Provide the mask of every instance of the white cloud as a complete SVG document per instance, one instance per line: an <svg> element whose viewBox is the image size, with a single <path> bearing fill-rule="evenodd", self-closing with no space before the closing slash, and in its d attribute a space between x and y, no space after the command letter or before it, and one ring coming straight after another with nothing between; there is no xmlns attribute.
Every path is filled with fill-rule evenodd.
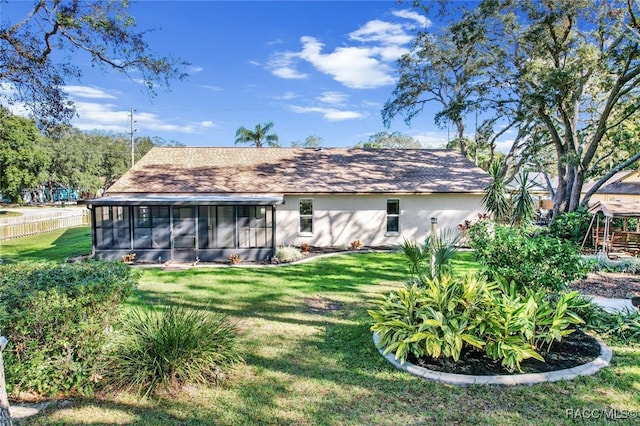
<svg viewBox="0 0 640 426"><path fill-rule="evenodd" d="M120 110L118 106L107 103L106 104L86 102L76 102L75 104L78 117L73 119L73 126L81 130L100 130L121 133L126 133L130 132L130 110ZM211 127L210 122L205 122L198 125L194 124L176 125L162 119L155 114L143 112L134 112L135 127L140 131L162 131L186 133L194 133L200 126L207 127Z"/></svg>
<svg viewBox="0 0 640 426"><path fill-rule="evenodd" d="M205 128L211 128L216 127L216 125L213 121L207 120L205 121L200 122L200 126L204 127Z"/></svg>
<svg viewBox="0 0 640 426"><path fill-rule="evenodd" d="M369 21L347 35L348 42L344 45L325 52L325 44L315 37L303 36L299 39L302 45L301 50L296 52L288 51L275 53L269 62L268 69L277 77L288 79L297 79L308 78L309 74L298 71L299 63L304 60L322 73L330 76L336 81L349 88L358 89L372 89L395 84L395 78L393 74L395 61L404 54L410 52L406 46L414 39L409 31L417 24L424 27L430 25L429 20L415 12L406 10L393 13L395 17L411 21L411 25L406 22L393 22L376 19Z"/></svg>
<svg viewBox="0 0 640 426"><path fill-rule="evenodd" d="M209 90L216 91L223 91L223 89L221 87L213 85L204 85L200 86L202 87Z"/></svg>
<svg viewBox="0 0 640 426"><path fill-rule="evenodd" d="M101 89L94 87L73 85L69 85L64 87L64 91L70 95L75 97L91 99L116 99L117 97Z"/></svg>
<svg viewBox="0 0 640 426"><path fill-rule="evenodd" d="M402 25L378 20L374 20L368 22L357 30L350 33L349 37L353 40L365 43L380 43L384 45L401 45L409 43L412 39L412 36L406 33Z"/></svg>
<svg viewBox="0 0 640 426"><path fill-rule="evenodd" d="M411 135L414 139L421 143L425 148L442 148L446 147L447 143L447 137L446 132L430 131L425 131L427 132L422 132Z"/></svg>
<svg viewBox="0 0 640 426"><path fill-rule="evenodd" d="M201 72L205 69L203 67L199 66L192 66L194 65L190 66L189 65L188 69L190 72L195 73Z"/></svg>
<svg viewBox="0 0 640 426"><path fill-rule="evenodd" d="M338 106L339 105L344 105L346 100L348 96L344 93L332 91L326 91L316 98L319 101L326 104L334 105Z"/></svg>
<svg viewBox="0 0 640 426"><path fill-rule="evenodd" d="M297 53L291 52L278 52L269 60L268 67L272 73L278 77L286 79L304 79L308 77L308 74L299 72L294 68L296 60L299 56Z"/></svg>
<svg viewBox="0 0 640 426"><path fill-rule="evenodd" d="M394 11L392 12L394 16L402 18L414 20L420 27L427 28L431 26L431 21L426 17L414 11L407 10Z"/></svg>
<svg viewBox="0 0 640 426"><path fill-rule="evenodd" d="M308 61L321 72L331 75L334 79L349 88L364 89L375 88L393 84L395 80L391 74L391 68L375 58L375 49L364 47L339 47L331 53L323 54L321 49L325 46L313 37L301 37L303 49L300 53L300 57Z"/></svg>
<svg viewBox="0 0 640 426"><path fill-rule="evenodd" d="M340 121L347 120L356 119L364 117L362 113L355 111L349 111L341 110L333 108L317 107L308 107L296 106L294 105L289 107L293 112L300 113L320 113L326 120L331 121Z"/></svg>

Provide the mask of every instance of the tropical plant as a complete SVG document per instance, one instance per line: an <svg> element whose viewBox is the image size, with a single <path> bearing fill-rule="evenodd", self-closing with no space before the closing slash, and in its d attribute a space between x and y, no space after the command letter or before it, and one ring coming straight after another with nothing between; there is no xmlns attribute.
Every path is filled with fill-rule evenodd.
<svg viewBox="0 0 640 426"><path fill-rule="evenodd" d="M274 126L274 122L268 122L263 125L259 124L256 125L254 131L244 127L240 127L236 132L235 139L235 144L242 143L247 143L259 148L266 146L277 147L279 146L279 139L276 133L269 133Z"/></svg>
<svg viewBox="0 0 640 426"><path fill-rule="evenodd" d="M523 172L518 175L516 182L518 185L517 189L512 193L512 215L511 220L513 225L529 225L534 216L534 201L530 192L532 190L534 182L529 179L528 174Z"/></svg>
<svg viewBox="0 0 640 426"><path fill-rule="evenodd" d="M485 343L475 335L476 320L484 308L484 304L488 298L489 284L468 274L463 280L455 280L449 275L432 280L428 278L424 286L420 287L414 284L391 293L377 302L379 309L368 311L375 322L371 329L380 336L378 347L383 348L385 354L394 352L395 358L405 362L409 354L418 357L426 355L436 358L443 356L457 361L465 343L480 349Z"/></svg>
<svg viewBox="0 0 640 426"><path fill-rule="evenodd" d="M124 313L119 329L114 332L112 343L107 349L101 370L105 383L115 389L131 391L147 396L160 388L174 387L189 384L208 384L215 383L224 377L224 369L244 360L237 344L237 329L222 315L206 311L172 306L161 312L144 311L137 309Z"/></svg>
<svg viewBox="0 0 640 426"><path fill-rule="evenodd" d="M430 271L430 278L436 278L451 273L451 262L458 251L458 246L462 237L458 230L446 229L434 235L430 234L427 238L425 244L429 253L431 258Z"/></svg>
<svg viewBox="0 0 640 426"><path fill-rule="evenodd" d="M486 189L481 202L484 207L492 214L495 221L499 223L507 222L511 214L511 203L508 196L501 163L495 160L490 166L488 171L492 179L492 181Z"/></svg>
<svg viewBox="0 0 640 426"><path fill-rule="evenodd" d="M409 272L412 277L417 276L424 272L424 263L429 261L430 257L430 253L426 246L417 242L414 240L407 240L406 237L400 245L400 246L404 255L407 259L409 264Z"/></svg>

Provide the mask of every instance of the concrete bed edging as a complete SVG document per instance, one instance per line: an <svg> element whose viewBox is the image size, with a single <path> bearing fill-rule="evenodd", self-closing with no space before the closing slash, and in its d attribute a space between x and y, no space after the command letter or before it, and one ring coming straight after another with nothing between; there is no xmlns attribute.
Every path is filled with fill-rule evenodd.
<svg viewBox="0 0 640 426"><path fill-rule="evenodd" d="M507 375L493 375L487 376L458 374L433 371L407 362L403 364L391 353L384 355L384 348L378 348L379 353L389 362L397 368L424 379L453 385L464 386L476 384L491 385L526 385L564 380L571 380L579 376L586 376L593 375L601 369L609 365L613 355L611 349L598 339L601 350L599 356L591 362L571 368L541 373L531 373ZM378 334L373 332L373 343L377 348L380 338Z"/></svg>

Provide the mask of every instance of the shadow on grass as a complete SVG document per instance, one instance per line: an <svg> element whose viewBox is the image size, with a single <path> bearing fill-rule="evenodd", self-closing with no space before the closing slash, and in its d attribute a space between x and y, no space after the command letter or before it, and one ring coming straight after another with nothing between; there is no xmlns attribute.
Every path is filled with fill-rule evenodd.
<svg viewBox="0 0 640 426"><path fill-rule="evenodd" d="M199 393L160 398L149 402L123 403L119 399L80 399L72 403L79 416L97 406L106 420L95 419L91 424L178 424L182 425L291 424L333 425L338 424L486 424L491 425L584 424L584 418L567 418L567 409L604 410L612 407L638 409L640 404L637 394L639 352L633 349L619 359L614 356L614 364L597 375L564 382L512 387L474 386L463 388L427 381L395 369L378 352L373 343L367 310L372 307L371 299L391 286L400 285L406 277L402 259L392 254L368 254L341 258L319 259L313 263L276 268L255 269L243 268L200 269L178 272L145 271L138 295L129 302L130 306L159 307L173 304L220 312L240 321L243 327L241 339L247 362L229 383L216 388L201 388ZM340 302L337 310L313 312L306 303L308 297ZM42 415L37 424L88 424L85 419L56 420L56 412L65 408L52 408L49 414ZM121 413L126 419L121 421L114 417L112 411Z"/></svg>
<svg viewBox="0 0 640 426"><path fill-rule="evenodd" d="M91 232L89 227L75 227L63 230L59 230L22 238L4 241L0 243L2 247L0 252L0 256L4 261L13 263L23 261L43 262L50 261L62 262L69 258L91 254Z"/></svg>

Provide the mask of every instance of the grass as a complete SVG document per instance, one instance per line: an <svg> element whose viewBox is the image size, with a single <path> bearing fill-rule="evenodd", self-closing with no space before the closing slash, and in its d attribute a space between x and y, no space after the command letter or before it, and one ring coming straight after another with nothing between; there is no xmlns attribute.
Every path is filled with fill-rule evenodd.
<svg viewBox="0 0 640 426"><path fill-rule="evenodd" d="M0 241L0 257L5 262L30 261L64 261L69 258L91 253L91 246L90 227L75 227L22 238Z"/></svg>
<svg viewBox="0 0 640 426"><path fill-rule="evenodd" d="M615 347L612 365L592 377L582 377L572 381L513 387L468 386L457 387L426 381L394 368L381 357L373 346L367 309L372 307L372 299L402 284L407 275L407 264L400 253L359 253L315 260L304 264L262 268L196 268L184 271L164 272L158 269L144 269L138 292L128 305L154 308L173 305L208 309L228 315L241 330L240 341L247 363L233 371L225 382L216 387L190 387L177 394L165 395L155 399L139 399L130 394L108 395L92 398L76 398L64 404L54 404L29 420L29 424L40 425L132 424L141 425L366 425L433 424L534 425L585 424L584 415L591 415L588 424L608 424L605 415L640 414L640 347ZM476 267L470 254L462 252L455 261L456 272L461 273ZM640 424L640 418L628 418L620 424Z"/></svg>
<svg viewBox="0 0 640 426"><path fill-rule="evenodd" d="M22 213L14 211L6 210L0 210L0 218L14 217L21 216L22 214Z"/></svg>

